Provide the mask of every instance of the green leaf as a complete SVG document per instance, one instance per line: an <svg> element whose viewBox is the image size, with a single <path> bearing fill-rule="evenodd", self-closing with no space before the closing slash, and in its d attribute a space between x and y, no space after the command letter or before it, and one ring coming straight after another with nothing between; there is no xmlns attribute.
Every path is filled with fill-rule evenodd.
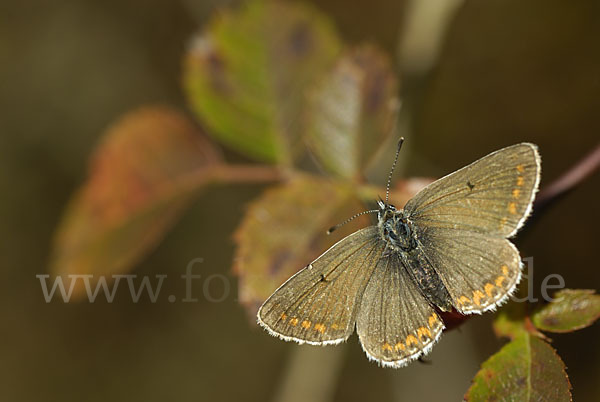
<svg viewBox="0 0 600 402"><path fill-rule="evenodd" d="M574 331L592 325L600 316L600 295L596 295L594 290L578 290L564 289L555 293L553 301L537 309L532 316L532 321L535 326L541 330L545 331L561 333Z"/></svg>
<svg viewBox="0 0 600 402"><path fill-rule="evenodd" d="M571 386L565 371L565 365L552 347L544 341L533 335L523 332L483 363L480 370L473 379L473 383L465 395L466 401L566 401L571 401Z"/></svg>
<svg viewBox="0 0 600 402"><path fill-rule="evenodd" d="M494 320L493 325L494 331L498 337L506 337L514 339L523 333L528 333L543 339L548 339L534 327L529 317L528 302L510 300L507 304L500 309ZM528 280L525 276L522 281L515 296L522 300L526 299L528 284Z"/></svg>
<svg viewBox="0 0 600 402"><path fill-rule="evenodd" d="M211 179L210 168L220 162L220 156L208 141L200 135L195 126L181 113L164 107L149 107L127 114L105 134L91 161L87 180L70 201L55 236L49 271L56 275L83 274L94 274L92 281L108 275L126 273L158 241L198 190ZM74 290L76 298L84 289L80 287Z"/></svg>
<svg viewBox="0 0 600 402"><path fill-rule="evenodd" d="M192 109L207 126L212 136L240 152L256 159L289 165L297 151L303 127L303 117L306 105L306 89L331 66L341 47L340 41L329 20L311 7L303 4L278 1L250 1L235 12L223 12L213 19L204 33L194 39L185 61L184 85Z"/></svg>
<svg viewBox="0 0 600 402"><path fill-rule="evenodd" d="M527 332L525 328L526 312L527 314L526 303L509 301L509 303L502 307L494 319L493 326L494 331L498 337L507 337L513 339L525 332Z"/></svg>
<svg viewBox="0 0 600 402"><path fill-rule="evenodd" d="M368 220L357 219L329 236L326 235L327 229L362 209L353 194L352 188L324 179L308 176L298 176L287 183L269 189L250 205L234 237L237 246L234 261L234 269L239 277L239 301L247 307L251 314L255 314L258 308L273 291L292 275L305 266L336 241L365 224Z"/></svg>
<svg viewBox="0 0 600 402"><path fill-rule="evenodd" d="M387 56L372 46L364 45L350 50L343 54L329 73L315 87L311 92L308 116L309 122L307 133L307 139L311 148L323 166L329 171L346 178L351 178L360 174L373 156L393 131L399 107L397 82Z"/></svg>

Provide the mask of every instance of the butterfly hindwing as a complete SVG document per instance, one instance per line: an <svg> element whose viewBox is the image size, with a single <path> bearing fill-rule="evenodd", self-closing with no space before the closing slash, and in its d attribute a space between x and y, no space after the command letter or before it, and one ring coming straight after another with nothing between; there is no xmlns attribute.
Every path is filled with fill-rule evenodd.
<svg viewBox="0 0 600 402"><path fill-rule="evenodd" d="M286 340L321 345L338 343L347 339L354 330L356 318L356 309L370 276L383 252L385 244L377 241L377 227L371 226L360 230L338 242L314 261L280 286L258 311L258 322L272 334Z"/></svg>
<svg viewBox="0 0 600 402"><path fill-rule="evenodd" d="M466 232L457 237L454 230L436 228L418 228L419 241L428 259L435 268L451 297L451 301L455 309L464 314L480 313L494 309L508 298L516 288L521 276L521 260L517 249L511 242L504 238L494 237L472 232Z"/></svg>
<svg viewBox="0 0 600 402"><path fill-rule="evenodd" d="M401 263L397 255L391 254L378 261L377 265L365 290L357 317L357 330L361 344L369 359L377 361L380 365L390 367L402 367L422 355L428 353L441 334L444 326L440 318L433 308L424 297Z"/></svg>
<svg viewBox="0 0 600 402"><path fill-rule="evenodd" d="M415 225L446 228L455 230L457 235L462 235L466 231L482 233L502 237L509 237L515 234L530 212L533 199L538 187L541 167L536 145L525 143L521 143L496 151L463 168L456 171L436 181L426 187L407 203L404 210Z"/></svg>

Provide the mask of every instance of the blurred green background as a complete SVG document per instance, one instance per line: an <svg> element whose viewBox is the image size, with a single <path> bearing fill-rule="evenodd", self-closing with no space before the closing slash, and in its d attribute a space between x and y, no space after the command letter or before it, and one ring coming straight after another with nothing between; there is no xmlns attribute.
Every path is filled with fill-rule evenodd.
<svg viewBox="0 0 600 402"><path fill-rule="evenodd" d="M0 230L2 341L0 348L0 399L10 401L60 401L269 400L291 393L300 381L304 392L316 391L316 397L344 400L460 400L481 363L504 343L492 334L490 314L469 321L458 330L447 332L430 356L431 365L414 364L401 370L384 370L367 361L354 335L345 346L322 349L283 343L260 330L236 301L236 280L230 271L233 249L231 235L242 217L245 205L264 189L255 185L216 187L207 190L162 242L133 272L139 275L165 274L178 279L191 259L204 258L194 271L205 278L218 273L230 278L231 290L224 302L170 303L164 298L153 304L144 298L137 304L117 295L115 303L45 303L36 274L45 274L53 234L67 200L85 177L87 159L104 129L127 110L149 103L166 103L186 108L180 84L181 62L189 37L218 9L231 1L156 0L58 1L0 3L0 111L0 176L2 224ZM427 74L415 71L398 60L408 3L374 0L367 3L329 0L313 3L331 18L348 42L371 40L385 49L397 63L412 128L402 176L441 176L501 147L523 141L538 143L543 158L542 189L598 144L600 128L600 2L595 0L469 1L460 4L443 37L438 60ZM523 256L534 256L536 290L545 275L559 273L570 288L598 288L600 273L597 261L600 179L597 174L551 207L516 238ZM566 363L576 401L600 401L600 325L574 333L554 336L553 345ZM181 295L184 290L183 280L167 280L161 293ZM311 367L302 366L320 360L341 365L336 379L328 380L327 363ZM224 288L217 280L211 282L210 294L222 295ZM243 161L242 157L229 151L228 160ZM385 160L379 170L385 173L389 165ZM193 292L202 294L201 280Z"/></svg>

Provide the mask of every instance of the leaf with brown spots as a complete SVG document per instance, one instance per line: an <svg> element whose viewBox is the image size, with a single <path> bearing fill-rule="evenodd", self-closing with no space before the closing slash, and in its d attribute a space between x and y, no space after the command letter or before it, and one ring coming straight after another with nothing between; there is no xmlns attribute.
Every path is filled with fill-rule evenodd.
<svg viewBox="0 0 600 402"><path fill-rule="evenodd" d="M363 45L345 52L338 60L333 69L311 90L309 111L307 115L309 120L307 138L309 145L323 166L329 171L342 177L351 178L360 174L374 155L393 131L399 108L399 101L397 97L398 85L389 61L384 54L372 46Z"/></svg>
<svg viewBox="0 0 600 402"><path fill-rule="evenodd" d="M526 332L522 332L495 354L483 363L480 370L473 379L473 383L465 395L465 401L552 401L559 402L572 400L570 391L571 386L565 370L565 365L552 347L540 338Z"/></svg>
<svg viewBox="0 0 600 402"><path fill-rule="evenodd" d="M596 295L594 290L586 290L580 289L576 290L564 289L555 293L553 301L537 309L532 315L532 323L539 329L544 331L561 333L574 331L592 325L600 316L600 295Z"/></svg>
<svg viewBox="0 0 600 402"><path fill-rule="evenodd" d="M185 61L184 87L193 110L207 126L211 135L240 152L256 159L289 165L298 151L303 122L307 88L330 67L339 52L341 44L329 20L313 8L305 4L275 1L250 1L234 11L223 11L208 24L208 28L193 40Z"/></svg>
<svg viewBox="0 0 600 402"><path fill-rule="evenodd" d="M220 162L220 156L207 140L183 114L165 107L148 107L128 114L107 131L91 160L88 178L69 203L55 236L50 271L57 275L80 274L92 274L96 280L100 277L127 272L162 236L196 192L210 180L210 168ZM82 286L74 289L74 298L81 294Z"/></svg>
<svg viewBox="0 0 600 402"><path fill-rule="evenodd" d="M234 237L237 245L234 261L234 269L239 277L239 301L248 308L250 315L255 315L258 308L271 293L289 277L307 265L336 241L355 230L368 224L369 218L357 219L329 236L326 235L327 229L355 213L364 210L353 194L353 189L344 184L309 176L298 176L286 183L269 189L250 205Z"/></svg>

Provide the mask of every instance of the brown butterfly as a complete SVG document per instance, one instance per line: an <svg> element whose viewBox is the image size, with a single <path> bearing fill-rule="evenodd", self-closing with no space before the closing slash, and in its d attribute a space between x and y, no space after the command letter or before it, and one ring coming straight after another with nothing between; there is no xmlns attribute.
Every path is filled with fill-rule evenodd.
<svg viewBox="0 0 600 402"><path fill-rule="evenodd" d="M279 287L258 310L258 323L271 334L285 340L318 345L336 344L346 340L356 329L362 346L368 357L386 367L401 367L429 352L445 328L438 312L454 310L464 314L478 314L494 309L504 302L516 288L521 276L521 261L518 250L507 238L515 235L530 213L539 182L541 166L537 147L529 143L521 143L494 152L461 169L429 184L400 210L389 203L389 179L387 200L379 202L379 209L364 213L378 212L378 224L357 231L341 240Z"/></svg>

